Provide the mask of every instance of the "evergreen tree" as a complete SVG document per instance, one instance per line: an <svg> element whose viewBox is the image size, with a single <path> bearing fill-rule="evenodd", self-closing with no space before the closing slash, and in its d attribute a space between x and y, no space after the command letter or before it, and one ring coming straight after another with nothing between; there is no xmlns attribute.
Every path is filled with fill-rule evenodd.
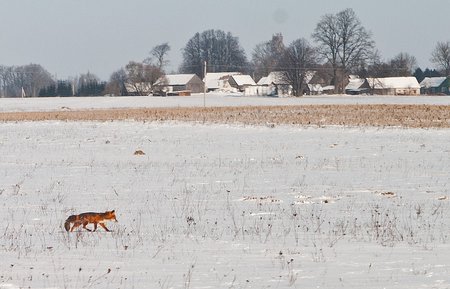
<svg viewBox="0 0 450 289"><path fill-rule="evenodd" d="M430 70L429 68L426 68L424 72L424 77L438 77L443 76L438 71L434 69Z"/></svg>
<svg viewBox="0 0 450 289"><path fill-rule="evenodd" d="M106 86L106 82L99 82L101 83L95 82L89 82L87 83L83 83L79 88L77 94L77 96L99 96L104 94L104 91Z"/></svg>
<svg viewBox="0 0 450 289"><path fill-rule="evenodd" d="M419 83L423 81L424 77L425 79L424 73L420 67L418 67L413 74L413 75L417 80Z"/></svg>
<svg viewBox="0 0 450 289"><path fill-rule="evenodd" d="M70 82L66 81L59 80L57 83L56 95L62 97L73 96L72 84Z"/></svg>
<svg viewBox="0 0 450 289"><path fill-rule="evenodd" d="M55 85L51 85L46 87L45 87L41 89L38 95L40 97L55 97L56 95L56 87Z"/></svg>

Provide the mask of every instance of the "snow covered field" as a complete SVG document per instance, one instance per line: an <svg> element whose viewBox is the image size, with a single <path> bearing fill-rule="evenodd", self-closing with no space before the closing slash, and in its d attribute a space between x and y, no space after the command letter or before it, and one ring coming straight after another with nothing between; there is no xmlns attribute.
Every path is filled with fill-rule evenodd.
<svg viewBox="0 0 450 289"><path fill-rule="evenodd" d="M0 123L0 245L0 288L367 288L450 288L450 183L450 130L354 128L332 127L323 128L278 126L274 128L170 123L112 122L52 122ZM68 215L85 211L103 211L116 208L119 223L106 224L112 231L66 233L61 226ZM45 99L8 100L0 99L1 111L49 109ZM59 99L49 108L93 106L110 101L122 107L121 98L103 98L87 105L75 99ZM135 104L176 100L180 106L185 98L134 98ZM298 99L265 99L261 101L314 102L325 98L302 98ZM134 155L135 150L142 150L146 155ZM365 97L364 102L380 98ZM248 102L252 98L237 98ZM346 98L356 102L361 98ZM411 99L393 98L398 101Z"/></svg>
<svg viewBox="0 0 450 289"><path fill-rule="evenodd" d="M0 112L33 111L68 110L119 108L175 107L199 107L203 106L204 97L203 94L200 94L187 97L183 96L157 97L146 96L134 97L74 97L40 98L26 98L22 99L12 98L0 98ZM280 105L302 105L325 104L421 104L444 105L450 105L450 96L344 96L336 95L307 96L299 98L281 98L232 95L210 93L206 95L206 106L212 107L225 106L248 106L263 105L267 106Z"/></svg>

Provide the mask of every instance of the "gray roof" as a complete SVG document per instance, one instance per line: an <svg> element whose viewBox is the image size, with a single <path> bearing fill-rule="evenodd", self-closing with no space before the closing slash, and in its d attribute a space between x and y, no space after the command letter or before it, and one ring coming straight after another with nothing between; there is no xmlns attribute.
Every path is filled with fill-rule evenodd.
<svg viewBox="0 0 450 289"><path fill-rule="evenodd" d="M448 78L444 77L426 77L420 84L421 88L433 88L438 87Z"/></svg>

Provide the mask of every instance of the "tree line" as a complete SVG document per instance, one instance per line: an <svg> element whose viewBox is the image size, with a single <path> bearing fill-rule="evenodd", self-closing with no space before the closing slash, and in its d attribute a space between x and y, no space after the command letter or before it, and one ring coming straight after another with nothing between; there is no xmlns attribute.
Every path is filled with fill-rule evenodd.
<svg viewBox="0 0 450 289"><path fill-rule="evenodd" d="M0 97L19 97L17 96L34 97L71 96L94 96L103 95L107 85L107 82L102 81L95 75L89 72L66 80L60 80L56 79L44 68L38 64L30 64L22 66L0 66Z"/></svg>
<svg viewBox="0 0 450 289"><path fill-rule="evenodd" d="M349 75L353 74L362 77L416 76L419 81L428 76L450 76L450 41L437 42L430 59L437 66L434 70L427 69L423 71L419 68L415 57L406 52L400 52L391 59L384 60L372 37L372 33L366 29L354 11L349 8L334 14L325 14L320 19L311 35L312 43L303 37L285 45L282 33L274 34L271 39L257 44L248 58L237 37L221 30L206 30L191 37L182 50L183 59L178 72L196 74L200 77L204 76L204 63L207 62L207 72L240 72L250 74L257 80L271 72L278 71L285 82L292 86L294 95L298 96L302 94L306 85L305 79L310 71L316 71L325 84L334 86L337 93L343 92ZM28 96L67 96L72 95L83 96L108 94L113 95L128 95L132 92L137 95L146 95L160 78L165 75L170 47L169 43L163 43L152 48L148 57L140 61L132 61L112 73L107 82L101 82L98 77L91 73L83 74L67 80L56 80L42 66L35 64L13 67L0 66L0 96L17 96L24 92Z"/></svg>

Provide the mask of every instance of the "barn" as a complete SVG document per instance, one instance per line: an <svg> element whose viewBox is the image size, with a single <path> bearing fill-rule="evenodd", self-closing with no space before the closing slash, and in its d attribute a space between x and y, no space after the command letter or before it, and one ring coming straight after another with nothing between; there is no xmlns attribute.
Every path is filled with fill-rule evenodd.
<svg viewBox="0 0 450 289"><path fill-rule="evenodd" d="M385 78L367 78L371 90L374 94L383 95L412 95L410 96L420 95L420 85L415 77L389 77Z"/></svg>
<svg viewBox="0 0 450 289"><path fill-rule="evenodd" d="M156 90L167 93L172 93L177 92L188 91L192 93L200 93L204 91L205 86L203 81L195 74L172 74L170 75L166 75L160 78L155 84Z"/></svg>
<svg viewBox="0 0 450 289"><path fill-rule="evenodd" d="M450 77L427 77L420 83L421 89L421 93L424 94L432 95L443 94L450 95Z"/></svg>

